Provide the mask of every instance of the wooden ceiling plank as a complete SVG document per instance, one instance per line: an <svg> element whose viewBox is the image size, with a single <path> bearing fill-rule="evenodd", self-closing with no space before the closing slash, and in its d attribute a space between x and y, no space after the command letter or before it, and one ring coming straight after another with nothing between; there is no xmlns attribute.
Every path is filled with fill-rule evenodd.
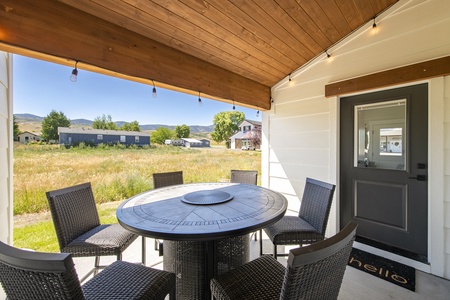
<svg viewBox="0 0 450 300"><path fill-rule="evenodd" d="M354 4L358 11L358 13L361 17L364 23L368 21L374 17L376 13L373 9L372 3L374 2L371 0L369 1L369 3L361 1L354 1Z"/></svg>
<svg viewBox="0 0 450 300"><path fill-rule="evenodd" d="M321 51L319 53L328 48L332 43L324 33L314 22L297 2L298 1L282 0L277 1L281 7L285 10L286 14L290 15L292 19L296 20L297 24L314 39L317 44L321 47Z"/></svg>
<svg viewBox="0 0 450 300"><path fill-rule="evenodd" d="M0 10L0 27L6 32L1 37L1 43L47 54L58 57L80 59L80 69L83 64L92 65L123 74L140 78L153 78L155 81L189 90L198 91L213 96L264 109L270 109L270 88L194 57L173 49L164 45L58 2L26 0L17 1L11 0L2 0L3 4L12 10Z"/></svg>
<svg viewBox="0 0 450 300"><path fill-rule="evenodd" d="M319 5L339 33L341 37L340 38L349 34L352 30L348 24L347 22L341 22L344 18L339 8L334 0L317 0L318 5Z"/></svg>
<svg viewBox="0 0 450 300"><path fill-rule="evenodd" d="M450 56L423 62L390 70L380 72L335 83L329 84L325 86L325 96L328 97L343 95L353 93L374 89L387 87L431 78L450 75Z"/></svg>
<svg viewBox="0 0 450 300"><path fill-rule="evenodd" d="M242 52L243 57L233 60L230 59L224 60L223 57L229 57L229 53L225 53L224 49L213 47L206 47L204 42L196 36L187 37L175 29L170 37L160 30L166 30L168 26L173 25L166 25L161 22L155 22L145 21L149 25L141 24L130 25L143 19L153 19L150 17L146 17L144 12L139 12L140 18L134 17L135 11L130 7L125 6L122 10L122 15L118 15L114 11L119 11L121 7L116 5L119 3L115 1L109 3L105 1L99 1L96 5L102 5L106 4L105 8L101 9L102 18L108 20L114 20L114 22L123 24L126 28L136 32L144 34L155 40L191 55L201 58L206 58L205 60L221 67L229 69L236 73L267 85L272 84L278 80L283 73L273 66L268 65L257 60L251 64L247 61L251 59L244 60L246 53ZM81 8L81 1L80 4L76 4L77 8L92 14L99 14L100 8L96 13L94 6L86 7L86 4ZM126 25L127 18L133 20ZM105 10L112 7L115 10ZM73 2L69 0L63 2ZM124 11L128 7L128 12Z"/></svg>
<svg viewBox="0 0 450 300"><path fill-rule="evenodd" d="M359 13L359 12L355 5L353 0L335 0L341 12L344 16L351 29L354 30L358 28L364 21Z"/></svg>
<svg viewBox="0 0 450 300"><path fill-rule="evenodd" d="M205 2L201 2L204 4L199 8L198 2L189 0L181 0L183 1L170 2L170 10L182 17L183 12L186 15L185 19L188 20L204 30L209 32L214 38L213 38L220 47L225 44L228 44L240 51L244 52L247 56L254 57L262 63L266 64L272 68L279 70L285 74L289 67L293 62L290 58L276 51L267 42L260 40L256 40L256 43L250 43L248 39L243 39L231 31L230 28L234 28L238 25L231 21L228 17ZM226 24L227 28L222 26L221 24ZM236 32L242 32L241 28ZM164 0L157 0L160 2L164 2ZM206 4L207 9L204 9Z"/></svg>
<svg viewBox="0 0 450 300"><path fill-rule="evenodd" d="M265 31L270 33L274 36L280 38L286 46L296 53L296 57L291 57L296 63L296 67L300 63L311 59L313 56L311 52L307 52L302 49L304 47L299 47L300 41L291 34L291 32L277 22L273 16L273 12L268 13L260 7L266 4L275 2L269 2L263 1L256 3L252 1L244 0L228 0L232 3L244 13L250 21L251 18L259 27L259 32Z"/></svg>
<svg viewBox="0 0 450 300"><path fill-rule="evenodd" d="M331 43L337 42L342 36L333 24L326 13L322 9L319 4L315 1L299 1L299 4L303 10L309 17L317 26L321 30Z"/></svg>
<svg viewBox="0 0 450 300"><path fill-rule="evenodd" d="M268 41L273 48L277 51L293 59L298 59L299 55L288 45L283 41L281 37L274 36L272 33L265 30L261 30L261 28L257 22L247 16L248 15L231 3L227 1L217 0L205 0L217 9L225 13L231 19L236 23L241 25L244 31L238 36L243 36L244 39L246 35L247 36L254 36L259 38L257 39ZM297 61L296 64L299 65L306 63L308 61L305 60L301 61Z"/></svg>
<svg viewBox="0 0 450 300"><path fill-rule="evenodd" d="M193 36L198 36L203 40L215 47L225 51L230 55L224 55L219 57L225 61L231 60L238 64L247 63L259 69L259 71L266 72L279 76L286 73L289 65L293 63L291 59L283 55L273 56L273 49L267 49L267 44L260 47L256 47L260 45L253 45L232 34L219 25L220 23L222 14L218 11L214 12L212 19L208 18L203 14L193 9L180 1L170 2L170 6L166 6L172 13L176 15L178 20L171 19L170 22L175 27L189 34L189 30L183 30L183 23L190 22L207 34L203 39L199 32ZM164 5L169 5L164 1L157 1Z"/></svg>
<svg viewBox="0 0 450 300"><path fill-rule="evenodd" d="M254 3L256 4L268 14L273 18L291 34L298 40L294 45L298 50L296 51L301 51L302 56L310 59L315 57L316 53L322 51L321 47L319 46L313 38L288 15L287 16L284 9L277 3L273 1L258 1Z"/></svg>

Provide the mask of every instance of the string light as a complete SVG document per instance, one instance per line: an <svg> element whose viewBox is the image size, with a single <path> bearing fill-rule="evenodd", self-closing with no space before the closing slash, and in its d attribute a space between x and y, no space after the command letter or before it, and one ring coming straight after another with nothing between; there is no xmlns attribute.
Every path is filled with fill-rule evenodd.
<svg viewBox="0 0 450 300"><path fill-rule="evenodd" d="M327 56L327 58L330 58L331 56L332 55L327 52L328 50L325 51L325 52Z"/></svg>
<svg viewBox="0 0 450 300"><path fill-rule="evenodd" d="M288 75L289 81L290 83L292 79L291 78L291 74Z"/></svg>
<svg viewBox="0 0 450 300"><path fill-rule="evenodd" d="M201 106L202 106L203 103L202 102L200 95L200 90L199 92L198 105Z"/></svg>
<svg viewBox="0 0 450 300"><path fill-rule="evenodd" d="M256 117L259 117L260 113L259 108L256 113Z"/></svg>
<svg viewBox="0 0 450 300"><path fill-rule="evenodd" d="M233 109L232 107L233 111L235 111L234 99L233 101Z"/></svg>
<svg viewBox="0 0 450 300"><path fill-rule="evenodd" d="M373 26L372 24L373 29L376 29L377 26L375 18L376 20L376 18L375 16L373 19Z"/></svg>
<svg viewBox="0 0 450 300"><path fill-rule="evenodd" d="M70 79L72 82L76 82L77 80L78 71L77 69L77 65L79 61L77 60L76 60L74 69L73 69L71 74Z"/></svg>
<svg viewBox="0 0 450 300"><path fill-rule="evenodd" d="M152 81L153 85L152 94L153 98L157 98L157 93L155 85L153 79Z"/></svg>

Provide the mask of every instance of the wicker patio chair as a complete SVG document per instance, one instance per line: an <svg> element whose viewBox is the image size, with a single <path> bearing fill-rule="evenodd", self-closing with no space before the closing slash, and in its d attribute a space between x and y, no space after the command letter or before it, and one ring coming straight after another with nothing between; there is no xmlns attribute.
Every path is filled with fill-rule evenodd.
<svg viewBox="0 0 450 300"><path fill-rule="evenodd" d="M158 188L174 185L182 184L184 183L183 176L183 172L181 171L177 171L173 172L155 173L153 173L153 184L155 189Z"/></svg>
<svg viewBox="0 0 450 300"><path fill-rule="evenodd" d="M96 275L99 269L106 267L100 265L100 256L117 256L117 260L122 260L122 253L131 243L137 239L138 235L132 233L125 229L120 224L100 224L99 217L90 182L77 185L52 191L46 193L57 237L59 244L60 252L71 253L73 257L95 257L95 264L93 269L82 278L82 282L93 273ZM142 262L145 266L145 240L142 236Z"/></svg>
<svg viewBox="0 0 450 300"><path fill-rule="evenodd" d="M257 179L258 173L257 171L249 170L231 170L230 178L230 182L233 183L240 183L257 185Z"/></svg>
<svg viewBox="0 0 450 300"><path fill-rule="evenodd" d="M356 233L357 223L350 222L343 230L328 239L308 246L292 249L289 254L286 268L270 255L265 255L212 279L210 283L211 292L214 299L221 300L244 299L256 299L260 300L277 299L301 299L305 300L328 299L337 299Z"/></svg>
<svg viewBox="0 0 450 300"><path fill-rule="evenodd" d="M325 233L332 201L335 188L335 185L309 178L307 178L301 204L300 211L298 216L285 216L277 222L263 229L273 244L273 254L276 259L279 256L286 256L289 254L277 254L277 245L298 245L311 244L325 239ZM263 244L261 237L260 242L260 255L263 255ZM262 238L262 229L259 234Z"/></svg>
<svg viewBox="0 0 450 300"><path fill-rule="evenodd" d="M173 185L183 184L184 183L183 176L183 172L181 171L176 171L172 172L153 173L153 185L155 189ZM155 239L155 251L159 251L159 256L163 256L163 245L161 240Z"/></svg>
<svg viewBox="0 0 450 300"><path fill-rule="evenodd" d="M231 170L230 177L230 182L233 183L239 183L257 185L257 180L258 172L253 170ZM257 241L257 232L255 232L251 234L255 236L255 241Z"/></svg>
<svg viewBox="0 0 450 300"><path fill-rule="evenodd" d="M0 281L8 299L62 300L67 299L91 299L95 300L104 299L116 300L131 299L165 299L166 295L170 293L170 299L175 299L175 274L123 261L115 261L96 276L88 281L83 286L79 281L72 257L70 253L48 253L36 252L15 248L0 241Z"/></svg>

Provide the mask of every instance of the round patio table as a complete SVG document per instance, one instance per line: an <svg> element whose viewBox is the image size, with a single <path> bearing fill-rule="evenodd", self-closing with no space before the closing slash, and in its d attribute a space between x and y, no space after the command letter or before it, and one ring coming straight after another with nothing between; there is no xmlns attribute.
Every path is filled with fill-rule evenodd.
<svg viewBox="0 0 450 300"><path fill-rule="evenodd" d="M209 283L211 278L243 264L250 259L250 241L249 234L276 222L283 217L287 208L287 200L282 194L260 186L234 183L195 183L191 184L176 185L152 190L137 195L123 202L117 209L117 217L120 224L125 228L137 234L158 239L164 239L164 258L163 269L177 274L177 299L210 299Z"/></svg>

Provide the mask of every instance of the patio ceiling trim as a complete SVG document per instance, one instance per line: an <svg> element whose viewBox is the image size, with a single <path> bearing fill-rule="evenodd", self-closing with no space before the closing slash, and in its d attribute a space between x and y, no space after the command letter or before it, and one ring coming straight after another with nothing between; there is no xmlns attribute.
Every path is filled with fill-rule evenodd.
<svg viewBox="0 0 450 300"><path fill-rule="evenodd" d="M325 96L330 97L359 92L367 90L391 86L436 77L450 75L450 56L440 58L394 69L381 72L334 83L325 86Z"/></svg>
<svg viewBox="0 0 450 300"><path fill-rule="evenodd" d="M194 94L201 92L202 96L227 102L233 101L237 104L262 110L270 110L270 87L257 82L175 49L57 1L13 0L1 0L0 5L0 50L42 59L44 56L48 61L60 63L66 60L66 65L74 66L75 60L79 60L78 68L92 70L109 75L116 72L132 79L150 84L153 78L155 85L190 91Z"/></svg>

